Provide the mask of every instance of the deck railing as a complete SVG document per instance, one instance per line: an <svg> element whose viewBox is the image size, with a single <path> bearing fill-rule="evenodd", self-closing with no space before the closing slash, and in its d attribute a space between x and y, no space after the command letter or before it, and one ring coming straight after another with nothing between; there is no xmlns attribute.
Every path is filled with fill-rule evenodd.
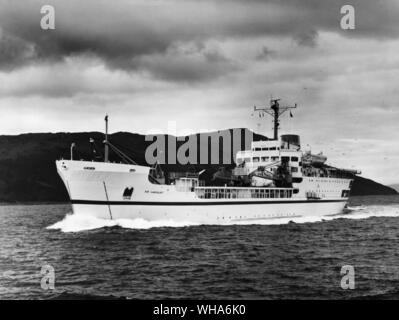
<svg viewBox="0 0 399 320"><path fill-rule="evenodd" d="M224 187L198 187L194 189L196 194L198 198L205 199L256 199L263 198L261 199L278 198L291 198L293 193L293 188L246 188Z"/></svg>

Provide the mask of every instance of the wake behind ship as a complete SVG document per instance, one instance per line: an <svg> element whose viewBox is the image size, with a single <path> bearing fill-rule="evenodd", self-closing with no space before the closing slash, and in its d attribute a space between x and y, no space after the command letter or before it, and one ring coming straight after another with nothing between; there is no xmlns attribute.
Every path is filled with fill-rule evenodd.
<svg viewBox="0 0 399 320"><path fill-rule="evenodd" d="M94 216L105 219L117 219L121 218L136 219L140 218L149 221L159 220L188 221L201 224L232 224L240 222L255 223L271 219L332 215L341 213L347 203L356 171L336 168L326 164L327 158L321 154L315 155L301 149L300 139L298 135L278 135L279 117L286 111L296 107L281 107L278 99L273 99L269 108L254 109L272 115L274 119L274 140L251 142L251 149L237 152L235 160L236 167L228 172L222 170L215 175L212 183L206 185L201 178L202 172L187 174L165 179L165 173L156 165L151 167L138 165L108 140L108 117L106 117L106 129L104 145L104 162L84 161L72 160L72 149L71 145L71 160L56 160L57 170L67 189L73 209L74 214ZM111 148L128 163L111 163L108 159L109 148ZM219 185L222 180L225 186Z"/></svg>

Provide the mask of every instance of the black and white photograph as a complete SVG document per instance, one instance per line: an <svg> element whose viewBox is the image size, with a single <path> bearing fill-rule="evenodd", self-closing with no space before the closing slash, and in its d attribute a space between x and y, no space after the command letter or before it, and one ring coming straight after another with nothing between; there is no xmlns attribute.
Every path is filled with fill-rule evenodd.
<svg viewBox="0 0 399 320"><path fill-rule="evenodd" d="M0 0L0 300L100 300L151 301L144 318L180 318L246 316L250 311L250 301L293 300L399 300L399 0L112 0Z"/></svg>

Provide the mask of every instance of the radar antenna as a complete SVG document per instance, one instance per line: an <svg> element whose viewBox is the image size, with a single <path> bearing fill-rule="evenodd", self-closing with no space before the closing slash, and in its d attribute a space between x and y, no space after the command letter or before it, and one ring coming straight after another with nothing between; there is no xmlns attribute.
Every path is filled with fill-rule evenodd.
<svg viewBox="0 0 399 320"><path fill-rule="evenodd" d="M258 111L262 116L265 112L266 113L270 115L274 118L274 140L278 140L278 130L280 122L279 121L280 116L286 112L286 111L297 108L297 103L293 106L280 106L279 101L282 99L271 99L270 102L270 107L259 107L254 106L254 111Z"/></svg>

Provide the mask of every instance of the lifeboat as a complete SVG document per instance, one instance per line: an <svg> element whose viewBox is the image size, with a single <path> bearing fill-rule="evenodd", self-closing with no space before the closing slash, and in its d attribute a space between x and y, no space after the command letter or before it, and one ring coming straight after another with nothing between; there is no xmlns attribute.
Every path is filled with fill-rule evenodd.
<svg viewBox="0 0 399 320"><path fill-rule="evenodd" d="M320 153L316 155L315 155L308 153L303 156L303 161L305 164L318 166L322 165L327 161L327 157Z"/></svg>

